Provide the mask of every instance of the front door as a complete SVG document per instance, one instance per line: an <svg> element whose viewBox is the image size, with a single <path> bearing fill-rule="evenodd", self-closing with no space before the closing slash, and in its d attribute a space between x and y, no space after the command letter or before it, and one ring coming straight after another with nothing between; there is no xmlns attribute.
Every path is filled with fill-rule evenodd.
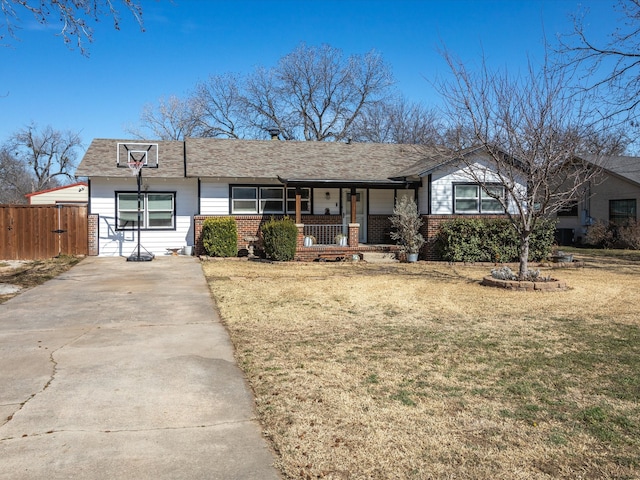
<svg viewBox="0 0 640 480"><path fill-rule="evenodd" d="M366 189L356 189L355 202L356 200L356 223L360 224L359 233L359 243L366 243L367 238L366 193ZM343 207L342 212L344 231L346 232L351 219L351 205L352 197L350 189L343 189L343 196L342 203Z"/></svg>

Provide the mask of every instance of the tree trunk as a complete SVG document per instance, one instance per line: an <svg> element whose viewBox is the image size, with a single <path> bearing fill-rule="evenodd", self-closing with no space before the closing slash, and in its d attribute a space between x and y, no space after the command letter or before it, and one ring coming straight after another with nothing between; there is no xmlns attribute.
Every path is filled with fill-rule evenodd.
<svg viewBox="0 0 640 480"><path fill-rule="evenodd" d="M519 269L518 276L520 280L524 280L528 275L528 267L529 245L529 241L530 233L526 233L521 236L520 243Z"/></svg>

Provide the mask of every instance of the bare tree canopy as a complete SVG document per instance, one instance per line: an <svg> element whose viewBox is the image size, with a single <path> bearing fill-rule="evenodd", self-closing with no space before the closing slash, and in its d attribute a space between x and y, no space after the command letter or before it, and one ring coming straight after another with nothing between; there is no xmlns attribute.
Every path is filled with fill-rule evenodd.
<svg viewBox="0 0 640 480"><path fill-rule="evenodd" d="M244 138L247 134L248 125L245 113L245 102L241 92L242 80L238 75L230 74L223 75L211 75L207 81L198 83L193 96L194 108L198 117L197 136L202 137Z"/></svg>
<svg viewBox="0 0 640 480"><path fill-rule="evenodd" d="M0 151L0 204L19 204L26 203L26 194L32 192L32 177L21 162L15 158L7 148L2 148Z"/></svg>
<svg viewBox="0 0 640 480"><path fill-rule="evenodd" d="M187 137L196 136L195 133L199 126L200 122L197 106L193 98L181 99L175 96L169 96L171 97L159 99L157 107L151 104L144 105L140 118L142 128L128 128L129 133L140 139L152 138L163 140L182 140Z"/></svg>
<svg viewBox="0 0 640 480"><path fill-rule="evenodd" d="M0 26L0 40L6 41L7 35L17 39L17 31L24 20L20 14L26 14L33 17L40 25L51 25L60 27L59 34L69 46L72 42L86 55L85 41L91 43L93 39L93 29L89 26L90 21L97 21L106 16L112 19L116 30L120 29L120 12L114 5L114 0L0 0L0 8L4 16L4 24ZM139 2L134 0L119 0L126 10L130 12L142 28L142 8Z"/></svg>
<svg viewBox="0 0 640 480"><path fill-rule="evenodd" d="M14 133L6 144L5 148L32 176L32 185L30 191L33 192L56 186L64 180L73 178L78 150L82 145L79 134L68 131L60 131L48 126L40 130L36 125L31 125Z"/></svg>
<svg viewBox="0 0 640 480"><path fill-rule="evenodd" d="M365 142L410 144L435 145L442 145L442 126L439 115L434 109L429 109L418 103L412 103L401 97L389 101L377 102L364 108L361 115L355 119L350 134L353 140Z"/></svg>
<svg viewBox="0 0 640 480"><path fill-rule="evenodd" d="M148 131L165 138L190 135L202 137L265 138L268 129L277 128L285 140L339 141L348 138L355 122L367 108L372 108L387 97L393 81L390 70L379 54L370 52L362 56L356 55L345 58L340 50L329 46L309 47L303 44L282 58L275 68L259 67L245 78L231 74L210 76L208 80L197 84L193 93L180 104L181 108L167 108L166 101L157 108L146 107L141 116L141 131ZM184 124L186 118L193 129L175 128Z"/></svg>
<svg viewBox="0 0 640 480"><path fill-rule="evenodd" d="M365 107L370 106L382 99L393 82L390 70L380 55L372 51L363 56L355 55L345 59L341 50L326 45L311 47L302 44L294 51L282 58L275 69L258 69L249 80L247 86L247 105L252 114L253 126L264 129L277 125L286 139L318 140L341 140L347 138L350 127Z"/></svg>
<svg viewBox="0 0 640 480"><path fill-rule="evenodd" d="M568 57L568 66L584 68L589 82L587 88L595 92L601 91L599 100L608 106L607 115L615 115L623 113L632 118L637 116L637 108L640 103L640 0L619 0L615 9L620 17L615 31L611 32L606 41L597 41L588 27L588 9L573 17L573 33L560 37L561 47L559 52ZM591 17L591 23L597 23L598 19Z"/></svg>
<svg viewBox="0 0 640 480"><path fill-rule="evenodd" d="M587 95L569 94L566 89L567 80L563 75L563 71L550 69L547 64L537 68L530 64L526 76L516 76L490 70L484 61L477 72L472 72L446 51L444 56L453 74L452 80L440 84L439 88L445 99L448 119L453 130L461 133L460 138L466 146L471 143L482 148L489 156L486 168L476 164L471 166L469 157L461 156L466 172L472 182L479 184L486 195L501 203L520 237L520 279L528 275L529 238L539 219L555 212L583 195L586 185L599 174L597 158L603 158L620 148L613 131L608 142L601 142L608 126L602 121L594 122ZM593 164L582 161L584 153L589 153ZM471 138L466 138L465 133L471 134Z"/></svg>

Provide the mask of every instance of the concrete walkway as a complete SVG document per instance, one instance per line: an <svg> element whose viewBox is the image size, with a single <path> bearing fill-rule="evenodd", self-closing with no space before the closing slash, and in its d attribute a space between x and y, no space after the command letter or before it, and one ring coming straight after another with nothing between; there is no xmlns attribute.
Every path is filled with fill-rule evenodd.
<svg viewBox="0 0 640 480"><path fill-rule="evenodd" d="M63 275L18 296L0 306L0 479L225 479L280 479L272 465L275 459L262 436L253 411L253 399L234 360L232 347L225 329L220 324L198 261L189 257L160 257L151 262L126 262L124 258L101 258L89 257Z"/></svg>

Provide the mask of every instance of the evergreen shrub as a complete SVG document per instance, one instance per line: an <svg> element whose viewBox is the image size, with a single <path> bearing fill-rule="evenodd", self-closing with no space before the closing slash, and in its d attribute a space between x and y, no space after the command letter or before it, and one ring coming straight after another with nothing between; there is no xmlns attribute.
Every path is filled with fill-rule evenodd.
<svg viewBox="0 0 640 480"><path fill-rule="evenodd" d="M519 261L519 248L520 242L518 234L510 221L506 219L496 219L458 218L443 223L436 238L436 250L442 260L454 262L499 262L503 263ZM554 241L555 221L548 219L538 220L537 225L529 239L529 261L541 261L549 255Z"/></svg>
<svg viewBox="0 0 640 480"><path fill-rule="evenodd" d="M202 234L203 246L205 251L208 256L221 257L235 257L238 253L237 227L236 220L232 217L216 217L214 218L207 218L203 223Z"/></svg>
<svg viewBox="0 0 640 480"><path fill-rule="evenodd" d="M276 261L289 261L295 258L298 230L294 221L288 217L279 220L272 218L263 224L261 227L264 249L267 256Z"/></svg>

